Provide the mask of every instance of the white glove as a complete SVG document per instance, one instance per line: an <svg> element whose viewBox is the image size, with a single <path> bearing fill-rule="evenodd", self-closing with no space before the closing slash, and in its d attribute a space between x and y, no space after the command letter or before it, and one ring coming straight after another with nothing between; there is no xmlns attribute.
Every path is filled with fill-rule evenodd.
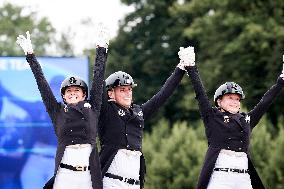
<svg viewBox="0 0 284 189"><path fill-rule="evenodd" d="M180 61L177 67L179 67L181 69L185 70L185 67L191 66L195 66L195 58L194 47L188 46L190 47L184 48L185 47L180 47L180 49L178 53L180 60Z"/></svg>
<svg viewBox="0 0 284 189"><path fill-rule="evenodd" d="M186 71L185 66L184 64L180 62L177 66L179 69Z"/></svg>
<svg viewBox="0 0 284 189"><path fill-rule="evenodd" d="M96 38L95 42L96 46L101 47L103 47L107 49L109 44L110 37L110 33L108 28L104 25L101 23L99 23L96 29L97 31L95 32Z"/></svg>
<svg viewBox="0 0 284 189"><path fill-rule="evenodd" d="M284 79L284 54L283 57L283 65L282 72L280 76L280 77Z"/></svg>
<svg viewBox="0 0 284 189"><path fill-rule="evenodd" d="M24 35L19 35L17 38L17 39L16 43L22 48L26 56L28 54L33 54L33 50L32 45L30 38L30 34L28 30L26 33L27 37L23 36Z"/></svg>

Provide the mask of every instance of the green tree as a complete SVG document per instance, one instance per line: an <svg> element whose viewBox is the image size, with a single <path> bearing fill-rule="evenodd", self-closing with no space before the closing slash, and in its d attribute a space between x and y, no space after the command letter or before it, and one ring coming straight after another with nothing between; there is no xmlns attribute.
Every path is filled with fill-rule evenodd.
<svg viewBox="0 0 284 189"><path fill-rule="evenodd" d="M128 14L122 22L121 22L117 38L110 44L109 56L108 60L107 75L115 71L124 70L132 75L138 85L134 90L135 102L139 104L146 102L150 98L159 90L165 81L173 71L179 60L177 54L180 46L185 46L186 40L182 35L183 29L186 23L186 19L172 18L170 8L177 0L152 0L148 1L136 0L123 0L122 2L135 8L134 12ZM182 101L183 97L186 92L184 87L181 85L163 108L158 113L147 125L151 125L164 116L172 123L176 120L186 119L197 114L191 114L188 110L187 106ZM189 81L186 79L182 81L187 85Z"/></svg>
<svg viewBox="0 0 284 189"><path fill-rule="evenodd" d="M155 126L151 132L145 134L143 145L143 149L146 160L147 169L145 189L167 188L186 189L195 188L204 158L207 147L207 142L204 135L204 130L203 123L200 121L191 126L184 123L175 123L171 129L168 122L164 119L161 119ZM264 117L253 131L251 139L250 151L253 162L265 186L269 188L283 189L284 169L283 157L284 153L283 149L284 141L283 137L284 131L284 126L282 122L279 126L279 132L274 137L270 134L269 129L270 127L274 127L268 119Z"/></svg>
<svg viewBox="0 0 284 189"><path fill-rule="evenodd" d="M126 5L133 6L135 10L127 15L121 23L117 38L111 43L108 64L107 74L119 70L123 70L130 73L138 83L138 87L134 91L136 103L143 103L158 91L162 84L172 71L178 62L177 52L179 47L191 45L196 46L197 63L209 97L213 97L214 92L218 86L226 81L235 81L243 87L247 97L243 104L249 109L253 108L267 89L273 84L280 73L282 66L281 62L284 40L284 22L282 18L282 13L284 2L280 0L272 1L249 1L223 0L219 1L199 0L186 0L182 1L172 0L151 0L147 1L137 0L122 0ZM153 120L146 125L151 125L159 119L164 116L172 123L178 120L194 120L199 119L197 107L194 101L194 94L189 81L185 78L178 90ZM284 104L284 99L277 99L274 106L269 109L268 118L276 125L281 108Z"/></svg>
<svg viewBox="0 0 284 189"><path fill-rule="evenodd" d="M0 9L0 55L5 56L16 56L23 55L22 50L16 44L16 37L20 34L25 34L25 32L29 30L31 34L32 41L34 49L37 55L46 55L46 54L51 46L55 46L59 51L63 55L69 55L73 54L72 49L70 44L66 38L64 38L64 34L58 39L55 38L56 31L49 21L46 17L38 18L36 12L31 11L24 7L17 6L9 3L5 3Z"/></svg>
<svg viewBox="0 0 284 189"><path fill-rule="evenodd" d="M271 153L267 162L267 165L264 170L267 185L270 188L280 189L284 189L284 158L283 160L284 152L284 147L283 149L284 143L284 136L283 138L284 132L284 126L282 121L282 123L279 132L276 138L272 141L272 145L268 145L267 148L272 148Z"/></svg>
<svg viewBox="0 0 284 189"><path fill-rule="evenodd" d="M150 134L146 134L144 139L143 148L146 160L147 169L145 189L155 189L159 188L170 189L174 188L177 189L186 189L195 188L197 180L207 145L206 141L204 139L204 135L199 134L204 132L202 124L197 130L188 127L185 123L176 123L171 130L168 123L164 119L155 126Z"/></svg>
<svg viewBox="0 0 284 189"><path fill-rule="evenodd" d="M284 153L283 148L284 143L283 136L284 127L283 122L279 122L279 125L274 125L268 120L266 116L265 116L254 129L252 133L250 148L251 156L254 164L266 188L271 188L284 189L284 169L283 165L284 165L283 157ZM277 127L279 132L273 135L271 133L272 128L274 128Z"/></svg>
<svg viewBox="0 0 284 189"><path fill-rule="evenodd" d="M69 39L73 37L73 36L67 33L61 33L59 39L56 39L55 43L57 44L57 49L56 49L58 54L66 56L73 56L74 54L74 49L72 45L69 40Z"/></svg>
<svg viewBox="0 0 284 189"><path fill-rule="evenodd" d="M271 156L273 143L273 139L271 135L268 131L268 128L273 126L272 125L265 116L253 130L251 139L250 150L253 162L265 186L269 186L269 188L275 188L270 185L267 184L267 177L270 173L265 171L268 165L268 160L269 160Z"/></svg>
<svg viewBox="0 0 284 189"><path fill-rule="evenodd" d="M135 7L135 11L127 15L120 25L118 36L111 44L109 60L108 73L118 70L124 70L132 74L140 86L134 91L136 102L141 103L150 98L160 87L164 81L169 75L178 61L177 52L180 46L192 45L196 47L197 57L197 62L209 96L212 97L215 90L223 82L233 80L242 85L248 97L244 104L250 109L254 107L264 93L275 81L281 70L281 61L284 38L282 12L284 2L280 0L272 1L235 1L223 0L219 1L199 0L186 0L182 1L170 0L165 1L159 0L144 1L140 0L121 0L127 5ZM178 93L174 95L152 123L164 115L172 123L177 120L193 120L198 118L197 108L193 101L194 95L188 79L184 79ZM278 99L275 106L271 107L268 113L270 119L276 125L280 110L284 103L284 99Z"/></svg>
<svg viewBox="0 0 284 189"><path fill-rule="evenodd" d="M223 0L219 1L199 0L192 0L190 1L177 1L182 3L177 3L172 10L174 17L181 17L184 15L191 15L192 20L184 30L184 35L190 39L194 39L197 43L197 62L200 68L201 74L203 76L205 85L208 89L210 96L212 96L217 87L222 83L233 80L242 85L248 98L244 102L248 109L253 108L267 89L275 82L281 71L282 65L281 61L284 47L284 24L283 15L284 1L279 0L273 1L269 1ZM276 124L284 103L283 97L269 110L269 118Z"/></svg>

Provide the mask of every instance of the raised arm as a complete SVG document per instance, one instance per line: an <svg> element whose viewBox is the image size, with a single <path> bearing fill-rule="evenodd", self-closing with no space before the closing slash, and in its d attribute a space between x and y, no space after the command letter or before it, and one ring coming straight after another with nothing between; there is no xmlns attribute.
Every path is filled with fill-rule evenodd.
<svg viewBox="0 0 284 189"><path fill-rule="evenodd" d="M96 50L96 58L94 66L93 79L90 92L90 102L95 109L99 111L101 106L102 100L102 94L104 89L103 84L104 80L105 64L107 57L106 49L102 47L98 47Z"/></svg>
<svg viewBox="0 0 284 189"><path fill-rule="evenodd" d="M20 35L17 38L17 43L23 50L26 56L26 59L30 66L35 78L43 101L46 107L48 113L53 121L55 121L55 114L56 112L59 108L59 103L57 103L55 96L54 96L50 87L44 76L42 69L35 56L33 50L29 32L27 32L26 31L27 37Z"/></svg>
<svg viewBox="0 0 284 189"><path fill-rule="evenodd" d="M282 73L278 79L277 80L276 84L273 85L264 95L260 101L248 114L250 117L250 124L251 128L254 128L257 124L263 115L268 109L272 103L275 98L279 95L284 85L284 72L283 74L284 68L282 72Z"/></svg>
<svg viewBox="0 0 284 189"><path fill-rule="evenodd" d="M200 77L199 74L198 70L195 64L195 56L194 49L193 47L189 47L185 48L182 47L179 52L179 56L182 62L183 61L187 61L189 66L187 66L185 67L192 83L194 90L196 94L196 99L197 99L201 115L204 121L207 117L210 111L212 106L211 105Z"/></svg>
<svg viewBox="0 0 284 189"><path fill-rule="evenodd" d="M104 25L99 25L98 30L97 38L96 40L96 44L97 48L96 49L96 57L94 66L93 79L90 92L90 102L94 108L95 109L99 112L101 107L102 101L102 95L105 88L104 87L104 82L105 64L107 60L107 54L110 36L109 31Z"/></svg>
<svg viewBox="0 0 284 189"><path fill-rule="evenodd" d="M158 93L153 96L152 98L142 105L142 109L144 117L144 119L146 119L160 108L172 94L177 87L184 75L185 71L185 62L180 62L172 74L166 81Z"/></svg>

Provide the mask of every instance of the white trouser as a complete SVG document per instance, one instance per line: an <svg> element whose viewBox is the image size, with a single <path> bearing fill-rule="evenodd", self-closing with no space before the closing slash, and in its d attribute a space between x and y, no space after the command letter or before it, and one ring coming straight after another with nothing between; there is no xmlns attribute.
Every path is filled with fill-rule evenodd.
<svg viewBox="0 0 284 189"><path fill-rule="evenodd" d="M226 172L222 171L213 171L207 189L252 189L250 177L251 176L247 173ZM244 169L248 169L248 159L246 154L242 152L240 152L226 151L230 153L226 153L223 149L219 154L215 164L215 168L223 168Z"/></svg>
<svg viewBox="0 0 284 189"><path fill-rule="evenodd" d="M136 179L134 180L139 180L140 160L141 152L137 151L132 151L124 149L120 149L115 156L107 172L116 175L127 178ZM106 189L140 189L140 185L134 185L121 181L117 179L113 179L108 177L104 177L103 180L103 188Z"/></svg>
<svg viewBox="0 0 284 189"><path fill-rule="evenodd" d="M68 169L62 168L59 167L56 176L54 184L53 189L92 189L91 175L89 170L87 171L73 171ZM84 145L74 145L66 147L61 163L62 163L74 166L89 166L89 157L92 150L92 149L91 145L87 144L82 144Z"/></svg>

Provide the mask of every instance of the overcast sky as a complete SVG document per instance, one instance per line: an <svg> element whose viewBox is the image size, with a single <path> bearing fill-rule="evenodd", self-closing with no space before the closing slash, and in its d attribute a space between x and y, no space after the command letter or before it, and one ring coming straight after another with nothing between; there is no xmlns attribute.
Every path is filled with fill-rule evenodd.
<svg viewBox="0 0 284 189"><path fill-rule="evenodd" d="M101 22L105 24L110 30L111 36L113 37L117 34L118 24L119 20L123 18L126 13L133 11L133 7L128 7L120 3L120 0L54 0L1 0L0 2L1 6L4 2L7 2L26 7L37 12L39 16L43 16L48 17L52 24L56 29L56 30L65 32L71 29L71 33L75 35L72 42L76 45L75 50L76 50L76 54L80 54L82 52L83 48L90 47L94 38L93 34L94 26ZM88 26L82 25L82 21L86 21Z"/></svg>

